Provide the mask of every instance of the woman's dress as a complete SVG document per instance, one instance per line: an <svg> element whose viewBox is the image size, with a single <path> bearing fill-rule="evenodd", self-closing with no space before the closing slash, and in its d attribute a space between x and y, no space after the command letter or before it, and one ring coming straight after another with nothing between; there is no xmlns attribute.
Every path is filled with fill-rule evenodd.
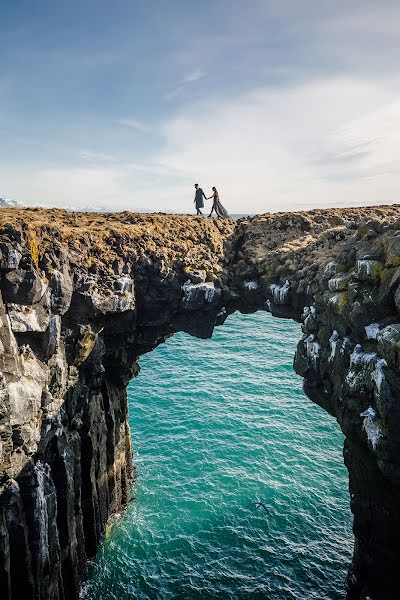
<svg viewBox="0 0 400 600"><path fill-rule="evenodd" d="M213 208L215 211L218 217L224 218L229 217L229 215L227 211L220 202L219 197L216 193L214 196L213 204Z"/></svg>

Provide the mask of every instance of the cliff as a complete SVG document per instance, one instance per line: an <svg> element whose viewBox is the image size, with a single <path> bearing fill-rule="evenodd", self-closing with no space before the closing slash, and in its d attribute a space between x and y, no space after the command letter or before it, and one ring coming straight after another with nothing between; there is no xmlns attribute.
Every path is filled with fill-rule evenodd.
<svg viewBox="0 0 400 600"><path fill-rule="evenodd" d="M400 421L398 391L400 332L400 215L397 206L264 215L236 222L167 215L141 215L129 213L98 215L39 209L0 209L0 591L6 599L74 599L111 514L120 510L127 500L127 490L133 474L131 441L127 420L126 385L139 372L138 357L180 330L205 338L234 311L268 310L273 314L303 321L304 338L298 344L294 369L304 377L305 394L336 417L346 437L344 456L349 473L351 506L354 516L355 551L347 582L349 599L394 599L399 532L399 457Z"/></svg>

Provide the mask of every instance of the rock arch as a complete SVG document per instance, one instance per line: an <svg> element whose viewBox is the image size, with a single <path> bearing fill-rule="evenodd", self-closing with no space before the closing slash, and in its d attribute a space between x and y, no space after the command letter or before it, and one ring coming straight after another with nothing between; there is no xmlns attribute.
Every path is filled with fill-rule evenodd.
<svg viewBox="0 0 400 600"><path fill-rule="evenodd" d="M138 371L138 357L180 330L205 338L234 311L269 310L272 314L302 321L304 335L295 354L295 370L304 377L305 394L336 417L346 437L344 456L349 471L351 507L354 515L355 552L347 583L348 599L394 599L400 523L398 503L400 422L398 388L400 329L398 313L400 272L400 230L397 207L377 207L368 209L331 210L261 216L236 222L167 215L79 215L56 210L4 209L0 216L0 343L0 589L4 598L75 599L86 572L86 558L93 556L110 515L126 504L128 483L133 476L132 453L127 416L126 385Z"/></svg>

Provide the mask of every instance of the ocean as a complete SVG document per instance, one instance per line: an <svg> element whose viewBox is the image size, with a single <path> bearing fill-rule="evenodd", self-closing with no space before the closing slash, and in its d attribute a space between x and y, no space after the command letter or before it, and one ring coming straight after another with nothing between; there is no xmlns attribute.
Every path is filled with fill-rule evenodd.
<svg viewBox="0 0 400 600"><path fill-rule="evenodd" d="M211 340L197 340L181 332L140 359L141 374L129 384L129 410L137 477L128 509L110 527L90 570L90 576L82 591L85 600L215 600L337 600L345 598L344 581L352 552L351 516L349 506L347 473L342 458L343 436L335 420L305 397L301 380L292 370L293 355L301 333L300 324L261 312L250 315L232 314L223 326L216 329ZM259 500L266 506L255 507Z"/></svg>

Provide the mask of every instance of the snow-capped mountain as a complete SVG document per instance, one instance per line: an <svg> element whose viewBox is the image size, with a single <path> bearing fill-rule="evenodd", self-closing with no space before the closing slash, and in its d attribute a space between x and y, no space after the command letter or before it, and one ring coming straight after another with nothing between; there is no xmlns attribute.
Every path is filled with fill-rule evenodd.
<svg viewBox="0 0 400 600"><path fill-rule="evenodd" d="M16 206L18 205L17 201L14 200L9 198L4 198L0 197L0 207L11 207Z"/></svg>

